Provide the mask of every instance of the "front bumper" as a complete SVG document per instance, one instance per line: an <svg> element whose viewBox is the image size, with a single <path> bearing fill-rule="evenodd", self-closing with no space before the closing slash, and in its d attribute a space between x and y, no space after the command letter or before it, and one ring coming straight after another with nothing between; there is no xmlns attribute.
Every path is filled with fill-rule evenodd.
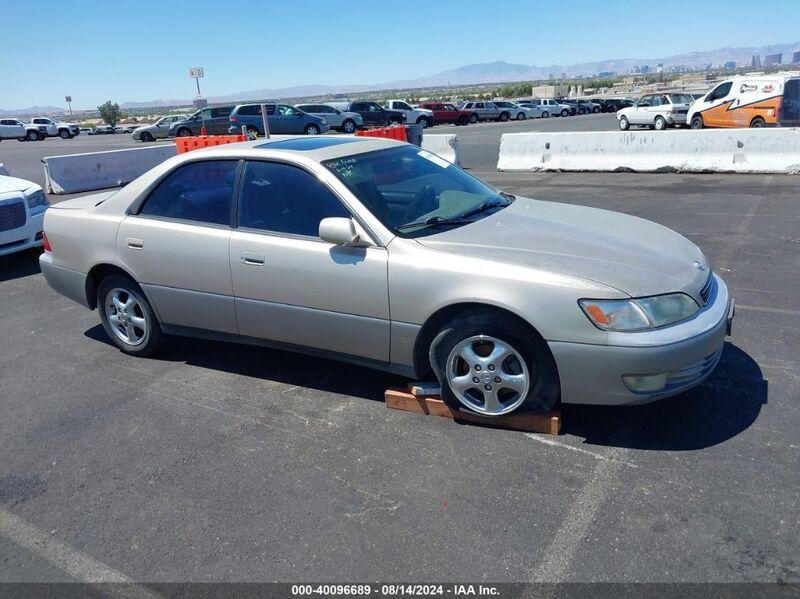
<svg viewBox="0 0 800 599"><path fill-rule="evenodd" d="M706 305L689 321L657 330L638 333L609 333L607 346L565 342L548 342L557 365L561 384L561 398L563 403L607 405L620 405L646 403L681 393L699 384L709 376L719 361L725 338L729 334L735 310L734 303L723 280L715 274L713 290ZM651 375L667 373L665 386L656 392L634 393L623 383L623 375Z"/></svg>
<svg viewBox="0 0 800 599"><path fill-rule="evenodd" d="M37 247L43 247L43 242L42 233L43 229L44 211L38 213L30 214L25 225L16 229L0 232L0 256L6 255Z"/></svg>

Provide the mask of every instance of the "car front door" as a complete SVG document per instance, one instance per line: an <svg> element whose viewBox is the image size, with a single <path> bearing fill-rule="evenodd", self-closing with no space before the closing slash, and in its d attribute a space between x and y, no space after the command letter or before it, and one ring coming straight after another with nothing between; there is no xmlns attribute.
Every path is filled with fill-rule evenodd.
<svg viewBox="0 0 800 599"><path fill-rule="evenodd" d="M11 119L0 120L0 139L24 138L26 135L26 129L19 121Z"/></svg>
<svg viewBox="0 0 800 599"><path fill-rule="evenodd" d="M634 105L629 114L629 120L631 124L641 125L647 123L648 115L648 111L651 105L652 97L647 95L640 98Z"/></svg>
<svg viewBox="0 0 800 599"><path fill-rule="evenodd" d="M123 220L118 230L116 245L118 256L141 285L152 302L161 321L167 325L236 334L237 328L229 259L233 197L238 160L205 160L183 164L164 177L140 205L132 206L132 213Z"/></svg>
<svg viewBox="0 0 800 599"><path fill-rule="evenodd" d="M334 192L307 170L286 163L265 161L247 161L241 179L238 208L238 226L231 235L230 262L240 335L387 362L389 358L389 317L386 249L381 247L354 247L329 244L318 237L319 222L326 217L352 217Z"/></svg>
<svg viewBox="0 0 800 599"><path fill-rule="evenodd" d="M729 115L727 113L729 98L732 87L732 82L728 81L719 85L710 92L705 97L701 106L701 112L705 126L720 127L730 125Z"/></svg>
<svg viewBox="0 0 800 599"><path fill-rule="evenodd" d="M313 106L314 111L305 111L307 112L311 112L315 115L325 119L331 127L341 127L344 120L342 114L332 107L325 105L321 105L317 106Z"/></svg>

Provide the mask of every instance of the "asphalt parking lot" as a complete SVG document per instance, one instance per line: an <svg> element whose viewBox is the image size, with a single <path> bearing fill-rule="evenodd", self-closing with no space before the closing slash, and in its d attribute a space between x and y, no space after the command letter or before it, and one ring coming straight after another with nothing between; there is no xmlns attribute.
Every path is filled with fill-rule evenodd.
<svg viewBox="0 0 800 599"><path fill-rule="evenodd" d="M139 581L386 581L800 581L800 511L796 489L800 488L800 309L800 209L797 178L786 176L496 173L492 164L473 160L472 170L511 193L612 209L647 218L673 228L700 245L737 297L737 319L718 368L703 385L679 397L631 409L565 406L563 436L551 437L492 429L385 409L382 392L400 379L356 367L261 348L174 338L159 357L139 360L120 353L106 340L97 316L53 292L43 281L33 252L0 259L0 379L0 581L108 579L118 575ZM458 128L462 140L472 138L472 128Z"/></svg>
<svg viewBox="0 0 800 599"><path fill-rule="evenodd" d="M501 134L508 132L535 131L588 131L617 129L616 116L612 114L598 114L562 118L532 119L502 123L487 122L461 127L450 125L440 125L428 130L430 134L456 133L459 137L463 163L468 168L490 170L496 167ZM0 143L0 160L12 175L33 181L44 186L44 171L41 163L42 157L133 148L169 142L169 140L159 140L148 143L133 141L130 134L95 135L81 135L71 140L51 138L38 142L26 142L8 141ZM50 197L51 202L57 201L58 197Z"/></svg>

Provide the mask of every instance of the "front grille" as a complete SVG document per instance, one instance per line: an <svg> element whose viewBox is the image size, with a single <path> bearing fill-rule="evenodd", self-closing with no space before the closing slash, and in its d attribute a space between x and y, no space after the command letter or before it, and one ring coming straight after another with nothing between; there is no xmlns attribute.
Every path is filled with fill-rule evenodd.
<svg viewBox="0 0 800 599"><path fill-rule="evenodd" d="M707 279L700 291L700 295L703 300L704 304L708 302L710 296L713 288L713 276L710 271Z"/></svg>
<svg viewBox="0 0 800 599"><path fill-rule="evenodd" d="M26 222L26 211L23 202L19 201L0 205L0 231L6 231L22 227Z"/></svg>
<svg viewBox="0 0 800 599"><path fill-rule="evenodd" d="M666 385L664 391L672 391L686 387L690 387L706 377L716 366L721 356L723 348L721 346L716 352L708 356L701 361L684 368L675 371L669 372Z"/></svg>

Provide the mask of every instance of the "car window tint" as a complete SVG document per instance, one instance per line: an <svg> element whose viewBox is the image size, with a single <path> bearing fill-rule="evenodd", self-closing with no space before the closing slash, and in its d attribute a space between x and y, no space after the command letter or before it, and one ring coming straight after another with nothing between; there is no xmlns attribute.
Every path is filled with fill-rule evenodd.
<svg viewBox="0 0 800 599"><path fill-rule="evenodd" d="M164 178L149 196L140 210L140 214L224 225L229 225L237 161L207 161L190 163L179 167Z"/></svg>
<svg viewBox="0 0 800 599"><path fill-rule="evenodd" d="M247 105L239 108L238 113L240 115L250 116L261 115L261 109L260 105Z"/></svg>
<svg viewBox="0 0 800 599"><path fill-rule="evenodd" d="M349 213L334 194L314 176L300 168L280 163L256 161L246 162L239 203L239 226L273 232L314 237L318 237L320 220L329 217L350 217Z"/></svg>

